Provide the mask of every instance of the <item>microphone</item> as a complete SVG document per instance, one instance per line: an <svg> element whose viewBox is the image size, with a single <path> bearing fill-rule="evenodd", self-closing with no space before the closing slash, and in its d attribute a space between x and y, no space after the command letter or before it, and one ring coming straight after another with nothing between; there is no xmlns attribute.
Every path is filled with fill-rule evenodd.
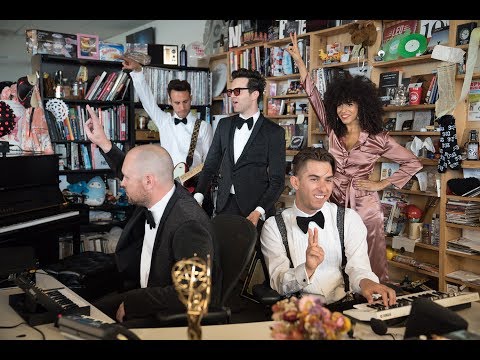
<svg viewBox="0 0 480 360"><path fill-rule="evenodd" d="M385 321L376 318L372 318L371 320L370 318L370 326L374 333L381 336L388 335L392 336L392 337L395 341L396 339L393 334L389 333L388 332L388 327Z"/></svg>

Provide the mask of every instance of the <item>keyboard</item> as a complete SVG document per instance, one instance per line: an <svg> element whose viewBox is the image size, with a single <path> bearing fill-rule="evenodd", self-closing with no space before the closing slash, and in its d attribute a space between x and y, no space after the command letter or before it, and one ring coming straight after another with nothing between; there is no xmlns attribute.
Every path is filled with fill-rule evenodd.
<svg viewBox="0 0 480 360"><path fill-rule="evenodd" d="M0 226L0 233L5 233L16 230L27 228L38 225L56 221L72 217L77 216L81 213L78 211L70 211L66 212L57 214L38 218L30 220L17 222L17 223L4 226Z"/></svg>
<svg viewBox="0 0 480 360"><path fill-rule="evenodd" d="M77 314L90 315L90 306L76 302L68 297L66 292L62 292L63 289L59 289L43 290L36 285L35 282L22 275L14 279L15 284L24 291L24 294L16 294L10 295L9 303L21 316L25 318L30 325L38 325L44 323L54 322L58 315ZM41 305L40 309L37 305Z"/></svg>
<svg viewBox="0 0 480 360"><path fill-rule="evenodd" d="M433 290L429 290L397 297L397 303L394 305L386 308L381 300L374 301L372 304L364 303L354 305L353 309L343 311L343 314L360 321L369 321L373 318L384 320L393 319L410 315L411 305L416 298L426 298L431 300L444 307L451 307L471 303L480 299L478 292L445 293Z"/></svg>

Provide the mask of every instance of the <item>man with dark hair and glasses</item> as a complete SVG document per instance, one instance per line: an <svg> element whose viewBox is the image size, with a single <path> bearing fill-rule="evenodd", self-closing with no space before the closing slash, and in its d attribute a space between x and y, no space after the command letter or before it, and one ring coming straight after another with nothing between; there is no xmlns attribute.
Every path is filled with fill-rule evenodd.
<svg viewBox="0 0 480 360"><path fill-rule="evenodd" d="M257 71L242 68L232 72L232 79L231 88L227 90L227 95L231 98L234 111L236 115L221 119L218 124L215 134L202 171L200 175L194 196L197 200L201 204L212 181L216 176L218 180L218 189L216 201L216 214L224 213L241 215L250 220L254 225L275 213L275 205L285 186L286 147L285 142L285 132L283 128L260 113L258 104L263 95L266 83L265 78Z"/></svg>
<svg viewBox="0 0 480 360"><path fill-rule="evenodd" d="M169 152L175 166L179 163L185 163L192 168L204 162L213 138L213 132L211 126L204 121L200 122L196 144L193 155L193 161L188 165L187 157L197 117L190 112L192 99L191 92L191 86L187 81L175 79L170 81L167 88L169 103L173 109L173 114L161 110L157 103L152 91L146 82L142 65L135 60L128 58L123 58L123 69L132 70L130 74L136 92L145 110L159 130L160 136L160 144Z"/></svg>

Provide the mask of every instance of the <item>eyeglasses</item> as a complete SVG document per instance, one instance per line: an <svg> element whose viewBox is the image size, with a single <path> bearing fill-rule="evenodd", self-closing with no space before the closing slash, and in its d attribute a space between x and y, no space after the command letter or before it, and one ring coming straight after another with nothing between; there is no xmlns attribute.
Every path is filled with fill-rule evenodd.
<svg viewBox="0 0 480 360"><path fill-rule="evenodd" d="M231 97L232 95L232 91L235 96L239 96L242 89L243 90L247 90L250 88L247 88L243 87L245 88L241 88L227 89L226 92L228 97Z"/></svg>

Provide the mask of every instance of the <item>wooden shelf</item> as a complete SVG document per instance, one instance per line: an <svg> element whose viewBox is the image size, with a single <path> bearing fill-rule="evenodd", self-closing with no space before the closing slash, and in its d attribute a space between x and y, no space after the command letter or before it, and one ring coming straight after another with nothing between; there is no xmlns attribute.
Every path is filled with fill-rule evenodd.
<svg viewBox="0 0 480 360"><path fill-rule="evenodd" d="M307 94L303 93L304 94L291 94L279 95L267 97L267 99L291 99L306 98L308 97Z"/></svg>
<svg viewBox="0 0 480 360"><path fill-rule="evenodd" d="M464 285L468 287L473 288L477 290L480 290L480 286L478 285L467 282L462 281L458 279L454 279L447 276L445 277L445 281L452 283L454 283L460 285Z"/></svg>
<svg viewBox="0 0 480 360"><path fill-rule="evenodd" d="M270 119L286 119L297 118L298 115L296 114L292 114L294 115L267 115L266 117Z"/></svg>
<svg viewBox="0 0 480 360"><path fill-rule="evenodd" d="M223 96L217 96L215 97L214 98L213 96L212 101L223 101Z"/></svg>
<svg viewBox="0 0 480 360"><path fill-rule="evenodd" d="M415 247L423 248L426 249L438 252L439 250L438 246L431 245L422 243L423 242L416 242L415 245Z"/></svg>
<svg viewBox="0 0 480 360"><path fill-rule="evenodd" d="M290 39L290 37L286 37L282 39L273 40L266 43L264 44L268 47L278 46L281 45L285 45L291 42ZM306 33L304 34L299 34L297 35L297 39L308 38L310 37L310 33Z"/></svg>
<svg viewBox="0 0 480 360"><path fill-rule="evenodd" d="M480 161L478 160L462 160L461 165L462 168L471 169L480 169Z"/></svg>
<svg viewBox="0 0 480 360"><path fill-rule="evenodd" d="M409 106L411 105L401 106L390 105L384 106L384 108L385 112L406 111L418 110L422 110L435 109L435 104L423 104L419 105L415 105Z"/></svg>
<svg viewBox="0 0 480 360"><path fill-rule="evenodd" d="M300 74L296 73L298 74L292 74L277 76L266 77L266 80L269 81L280 81L292 79L296 79L300 78Z"/></svg>
<svg viewBox="0 0 480 360"><path fill-rule="evenodd" d="M434 131L420 132L422 131L389 131L389 135L400 136L440 136L441 134L440 132Z"/></svg>
<svg viewBox="0 0 480 360"><path fill-rule="evenodd" d="M228 52L222 52L224 53L213 54L209 56L209 60L210 62L218 60L227 59L228 59Z"/></svg>
<svg viewBox="0 0 480 360"><path fill-rule="evenodd" d="M475 255L471 254L463 253L457 251L453 251L448 249L446 251L447 256L448 255L460 257L466 258L477 261L480 261L480 255Z"/></svg>
<svg viewBox="0 0 480 360"><path fill-rule="evenodd" d="M311 133L317 135L326 135L328 134L324 131L316 130L312 130Z"/></svg>
<svg viewBox="0 0 480 360"><path fill-rule="evenodd" d="M473 226L461 224L458 224L449 222L445 222L445 226L452 228L466 229L480 231L480 226Z"/></svg>
<svg viewBox="0 0 480 360"><path fill-rule="evenodd" d="M480 198L479 196L473 197L468 197L453 195L447 195L446 198L451 200L460 201L467 201L480 202Z"/></svg>
<svg viewBox="0 0 480 360"><path fill-rule="evenodd" d="M353 61L341 62L327 63L321 64L316 68L330 68L335 67L344 68L355 67L365 65L363 66L368 66L368 61L363 62L363 60L359 62L356 60Z"/></svg>
<svg viewBox="0 0 480 360"><path fill-rule="evenodd" d="M295 155L300 151L296 150L288 150L287 148L286 153L287 156L293 156Z"/></svg>
<svg viewBox="0 0 480 360"><path fill-rule="evenodd" d="M435 197L439 197L436 192L431 192L416 190L399 189L395 189L395 191L399 191L398 192L407 194L423 196Z"/></svg>
<svg viewBox="0 0 480 360"><path fill-rule="evenodd" d="M426 55L423 55L416 57L407 58L389 61L383 61L375 62L371 65L374 67L383 68L388 68L397 66L401 65L405 66L406 65L413 65L434 61L439 61L437 60L432 58L430 54Z"/></svg>
<svg viewBox="0 0 480 360"><path fill-rule="evenodd" d="M473 73L472 75L472 79L475 79L480 78L480 73ZM456 79L463 79L465 78L465 74L458 74L457 76L456 74Z"/></svg>
<svg viewBox="0 0 480 360"><path fill-rule="evenodd" d="M438 274L426 271L410 265L405 264L390 260L387 260L388 264L392 266L408 270L414 272L426 275L432 277L438 278L439 276Z"/></svg>

